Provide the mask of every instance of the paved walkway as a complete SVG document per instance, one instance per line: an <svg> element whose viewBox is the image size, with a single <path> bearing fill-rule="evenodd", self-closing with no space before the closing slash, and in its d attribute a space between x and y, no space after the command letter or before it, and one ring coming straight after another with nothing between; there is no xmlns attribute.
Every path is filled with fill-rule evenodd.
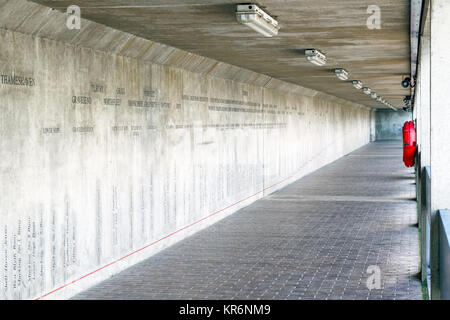
<svg viewBox="0 0 450 320"><path fill-rule="evenodd" d="M421 286L419 278L419 253L414 180L413 170L403 167L400 142L377 142L366 146L303 178L275 193L239 211L231 216L80 294L74 299L421 299ZM381 273L381 289L369 290L366 285L369 274L365 272L370 265L379 266Z"/></svg>

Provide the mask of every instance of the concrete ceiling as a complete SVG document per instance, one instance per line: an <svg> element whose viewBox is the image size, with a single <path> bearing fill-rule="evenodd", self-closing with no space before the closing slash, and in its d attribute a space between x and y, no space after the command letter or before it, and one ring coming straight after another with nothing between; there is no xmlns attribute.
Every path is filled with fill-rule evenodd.
<svg viewBox="0 0 450 320"><path fill-rule="evenodd" d="M248 27L238 23L235 17L235 4L244 2L234 0L40 0L33 1L63 11L69 6L74 4L81 7L82 17L132 34L264 74L309 88L321 91L375 108L386 108L352 86L350 80L360 80L374 91L396 106L402 106L403 97L410 94L410 90L401 88L402 76L410 74L410 48L409 27L410 11L409 0L262 0L255 2L277 19L281 26L278 36L271 38L263 37ZM310 48L319 49L327 55L327 66L319 67L307 62L304 56L304 50ZM366 23L368 16L367 9L369 5L378 5L381 10L381 29L368 29ZM349 82L336 79L332 71L336 67L345 68L350 74Z"/></svg>

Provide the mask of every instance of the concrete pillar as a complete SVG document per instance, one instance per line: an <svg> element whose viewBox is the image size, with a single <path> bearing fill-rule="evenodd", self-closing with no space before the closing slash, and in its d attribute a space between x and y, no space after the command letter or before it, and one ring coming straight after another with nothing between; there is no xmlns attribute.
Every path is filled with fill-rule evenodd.
<svg viewBox="0 0 450 320"><path fill-rule="evenodd" d="M422 281L428 282L430 261L430 226L429 222L430 218L430 199L429 195L430 189L429 170L424 169L430 165L430 14L430 10L427 10L427 16L420 40L420 45L418 66L416 84L416 93L415 102L419 107L418 117L417 121L418 129L417 135L418 143L417 174L416 178L417 196L418 219L421 232L421 269Z"/></svg>
<svg viewBox="0 0 450 320"><path fill-rule="evenodd" d="M417 67L417 77L415 83L414 97L413 116L413 120L415 124L416 134L417 149L416 166L415 165L416 173L415 177L416 179L416 189L417 201L418 221L420 222L420 205L421 201L420 196L421 192L420 187L421 186L420 182L421 176L420 178L421 168L422 168L420 158L421 158L420 154L421 150L421 112L423 107L421 101L421 84L422 84L420 76L421 68L420 61ZM419 228L420 224L419 222Z"/></svg>
<svg viewBox="0 0 450 320"><path fill-rule="evenodd" d="M437 209L450 209L450 145L447 138L450 134L450 101L449 96L450 74L450 47L448 41L448 35L450 28L450 2L446 0L431 0L431 34L430 43L431 65L430 83L431 87L430 122L431 127L430 146L431 184L431 223L432 231L431 267L432 299L440 299L440 292L438 284L439 278L439 270L437 250L437 238L438 234L437 221Z"/></svg>
<svg viewBox="0 0 450 320"><path fill-rule="evenodd" d="M420 116L420 141L421 163L422 166L430 166L430 39L429 35L425 35L421 38L420 61L420 103L421 107Z"/></svg>
<svg viewBox="0 0 450 320"><path fill-rule="evenodd" d="M423 107L423 105L421 99L422 88L421 86L422 82L420 78L420 76L416 81L414 103L414 115L413 119L415 123L416 131L416 135L417 143L419 151L420 151L421 141L421 114ZM421 67L420 62L418 65L417 74L420 74L421 70Z"/></svg>

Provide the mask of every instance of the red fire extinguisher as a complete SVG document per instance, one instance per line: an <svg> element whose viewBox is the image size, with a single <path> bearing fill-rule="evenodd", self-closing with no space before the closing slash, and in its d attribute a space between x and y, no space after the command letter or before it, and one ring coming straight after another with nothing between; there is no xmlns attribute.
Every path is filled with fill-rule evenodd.
<svg viewBox="0 0 450 320"><path fill-rule="evenodd" d="M415 124L411 121L406 121L403 127L403 161L406 167L410 167L414 166L415 162L415 154L417 146L416 145L417 141L416 140L416 133L414 125Z"/></svg>

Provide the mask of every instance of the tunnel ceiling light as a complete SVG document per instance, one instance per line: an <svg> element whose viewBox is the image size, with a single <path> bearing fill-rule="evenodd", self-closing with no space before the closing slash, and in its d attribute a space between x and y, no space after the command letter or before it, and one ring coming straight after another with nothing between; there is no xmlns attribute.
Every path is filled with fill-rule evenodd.
<svg viewBox="0 0 450 320"><path fill-rule="evenodd" d="M308 61L316 65L321 66L325 65L327 61L325 54L324 54L320 51L316 49L309 49L305 50L305 56Z"/></svg>
<svg viewBox="0 0 450 320"><path fill-rule="evenodd" d="M370 95L371 93L371 89L367 87L365 87L364 86L363 91L365 94Z"/></svg>
<svg viewBox="0 0 450 320"><path fill-rule="evenodd" d="M374 92L373 92L369 95L371 95L371 98L376 99L377 98L377 94Z"/></svg>
<svg viewBox="0 0 450 320"><path fill-rule="evenodd" d="M236 11L236 17L239 22L248 26L254 30L267 37L271 37L277 35L279 29L278 22L255 4L238 4Z"/></svg>
<svg viewBox="0 0 450 320"><path fill-rule="evenodd" d="M336 76L340 79L344 81L349 79L348 78L349 74L348 73L345 69L339 68L340 69L335 69L334 72Z"/></svg>
<svg viewBox="0 0 450 320"><path fill-rule="evenodd" d="M359 80L353 80L352 83L353 87L359 90L360 89L362 89L362 82Z"/></svg>

